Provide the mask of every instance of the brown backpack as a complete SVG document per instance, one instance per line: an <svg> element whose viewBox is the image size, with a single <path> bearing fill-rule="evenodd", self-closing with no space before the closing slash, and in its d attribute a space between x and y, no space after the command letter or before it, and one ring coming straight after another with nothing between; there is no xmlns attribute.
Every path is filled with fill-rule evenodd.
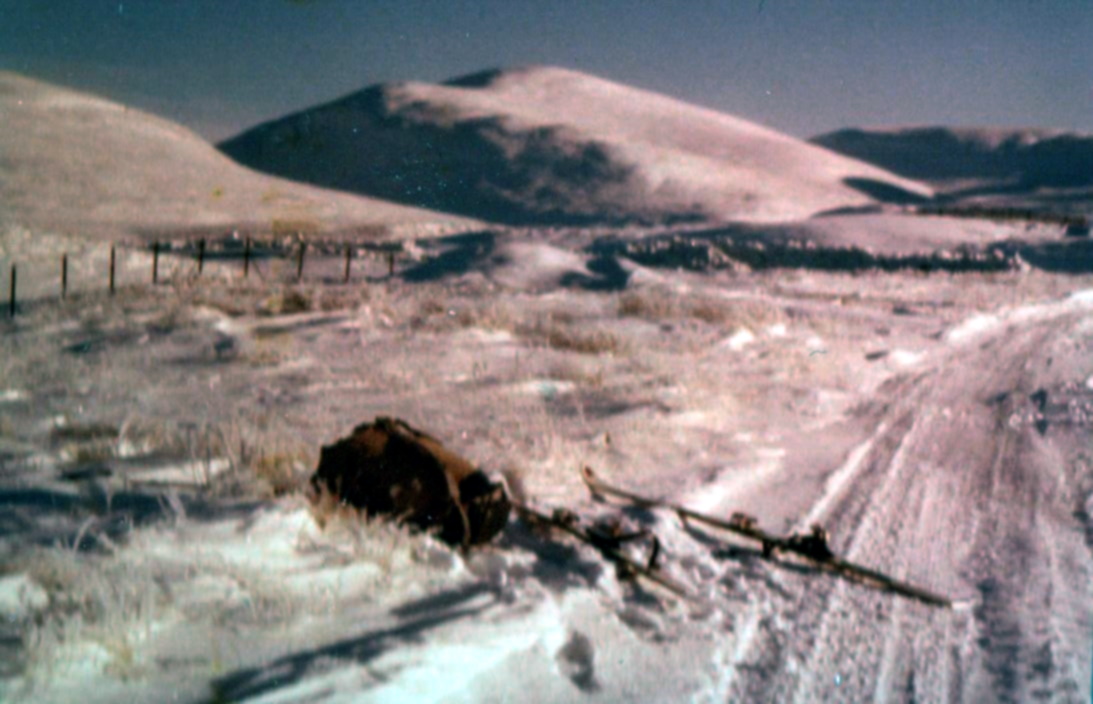
<svg viewBox="0 0 1093 704"><path fill-rule="evenodd" d="M358 425L350 436L322 448L319 466L310 479L312 487L319 495L326 490L341 502L360 509L370 516L383 515L424 530L437 530L439 537L449 544L466 546L487 542L505 527L511 507L504 485L494 482L463 458L444 447L441 442L398 419L378 416L374 422Z"/></svg>

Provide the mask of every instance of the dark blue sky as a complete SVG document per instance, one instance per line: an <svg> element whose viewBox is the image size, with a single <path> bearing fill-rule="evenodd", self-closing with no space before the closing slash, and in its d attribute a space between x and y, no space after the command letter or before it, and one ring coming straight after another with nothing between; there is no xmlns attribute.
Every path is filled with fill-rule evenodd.
<svg viewBox="0 0 1093 704"><path fill-rule="evenodd" d="M805 137L844 126L888 124L1039 126L1093 132L1093 2L1089 0L763 0L674 2L645 0L0 0L0 67L95 92L179 121L215 140L257 123L376 83L397 80L438 81L483 69L536 63L560 65L664 93Z"/></svg>

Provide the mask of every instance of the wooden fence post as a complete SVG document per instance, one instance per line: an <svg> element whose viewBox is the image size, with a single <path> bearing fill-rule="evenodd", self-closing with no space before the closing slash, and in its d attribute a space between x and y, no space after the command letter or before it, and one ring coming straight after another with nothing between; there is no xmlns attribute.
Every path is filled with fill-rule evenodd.
<svg viewBox="0 0 1093 704"><path fill-rule="evenodd" d="M206 245L206 241L203 237L198 244L198 273L199 277L202 274L205 256Z"/></svg>
<svg viewBox="0 0 1093 704"><path fill-rule="evenodd" d="M63 299L67 297L68 277L68 261L67 252L62 254L61 269L61 298Z"/></svg>
<svg viewBox="0 0 1093 704"><path fill-rule="evenodd" d="M115 292L116 251L115 245L112 244L110 251L109 278L109 291L112 296Z"/></svg>
<svg viewBox="0 0 1093 704"><path fill-rule="evenodd" d="M395 254L393 250L388 250L388 262L389 276L394 276L395 258Z"/></svg>
<svg viewBox="0 0 1093 704"><path fill-rule="evenodd" d="M344 279L343 283L348 283L350 279L350 272L352 252L352 246L347 244L345 252Z"/></svg>
<svg viewBox="0 0 1093 704"><path fill-rule="evenodd" d="M307 247L306 242L301 242L298 254L296 279L298 283L302 278L304 264L305 254Z"/></svg>
<svg viewBox="0 0 1093 704"><path fill-rule="evenodd" d="M244 278L248 278L249 270L251 247L251 240L248 236L245 240L244 251L244 267L243 274Z"/></svg>
<svg viewBox="0 0 1093 704"><path fill-rule="evenodd" d="M158 284L158 263L160 247L159 242L153 242L153 255L152 278L153 285Z"/></svg>
<svg viewBox="0 0 1093 704"><path fill-rule="evenodd" d="M12 262L10 270L9 312L9 317L14 318L16 310L17 268L16 264Z"/></svg>

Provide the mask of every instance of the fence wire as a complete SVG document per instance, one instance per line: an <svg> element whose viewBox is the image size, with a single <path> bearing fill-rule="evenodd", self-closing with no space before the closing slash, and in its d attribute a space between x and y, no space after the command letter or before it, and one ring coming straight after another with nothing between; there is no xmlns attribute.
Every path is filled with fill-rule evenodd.
<svg viewBox="0 0 1093 704"><path fill-rule="evenodd" d="M252 282L258 285L299 283L358 284L393 276L406 255L398 245L363 245L359 243L268 240L253 238L140 243L91 241L60 235L30 237L30 232L10 229L0 237L0 279L4 313L13 317L21 308L34 302L104 292L117 292L142 286L165 285L180 282Z"/></svg>

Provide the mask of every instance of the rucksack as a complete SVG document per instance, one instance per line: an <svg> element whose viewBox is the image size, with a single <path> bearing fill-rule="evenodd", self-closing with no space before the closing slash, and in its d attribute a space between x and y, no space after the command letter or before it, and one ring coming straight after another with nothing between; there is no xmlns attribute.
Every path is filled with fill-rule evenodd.
<svg viewBox="0 0 1093 704"><path fill-rule="evenodd" d="M464 458L449 450L437 439L396 418L378 417L372 422L357 426L350 436L322 448L319 465L309 482L316 493L329 492L342 503L360 509L370 516L389 516L398 522L423 530L432 530L448 544L466 546L487 542L500 532L507 522L512 505L503 484L495 482Z"/></svg>

